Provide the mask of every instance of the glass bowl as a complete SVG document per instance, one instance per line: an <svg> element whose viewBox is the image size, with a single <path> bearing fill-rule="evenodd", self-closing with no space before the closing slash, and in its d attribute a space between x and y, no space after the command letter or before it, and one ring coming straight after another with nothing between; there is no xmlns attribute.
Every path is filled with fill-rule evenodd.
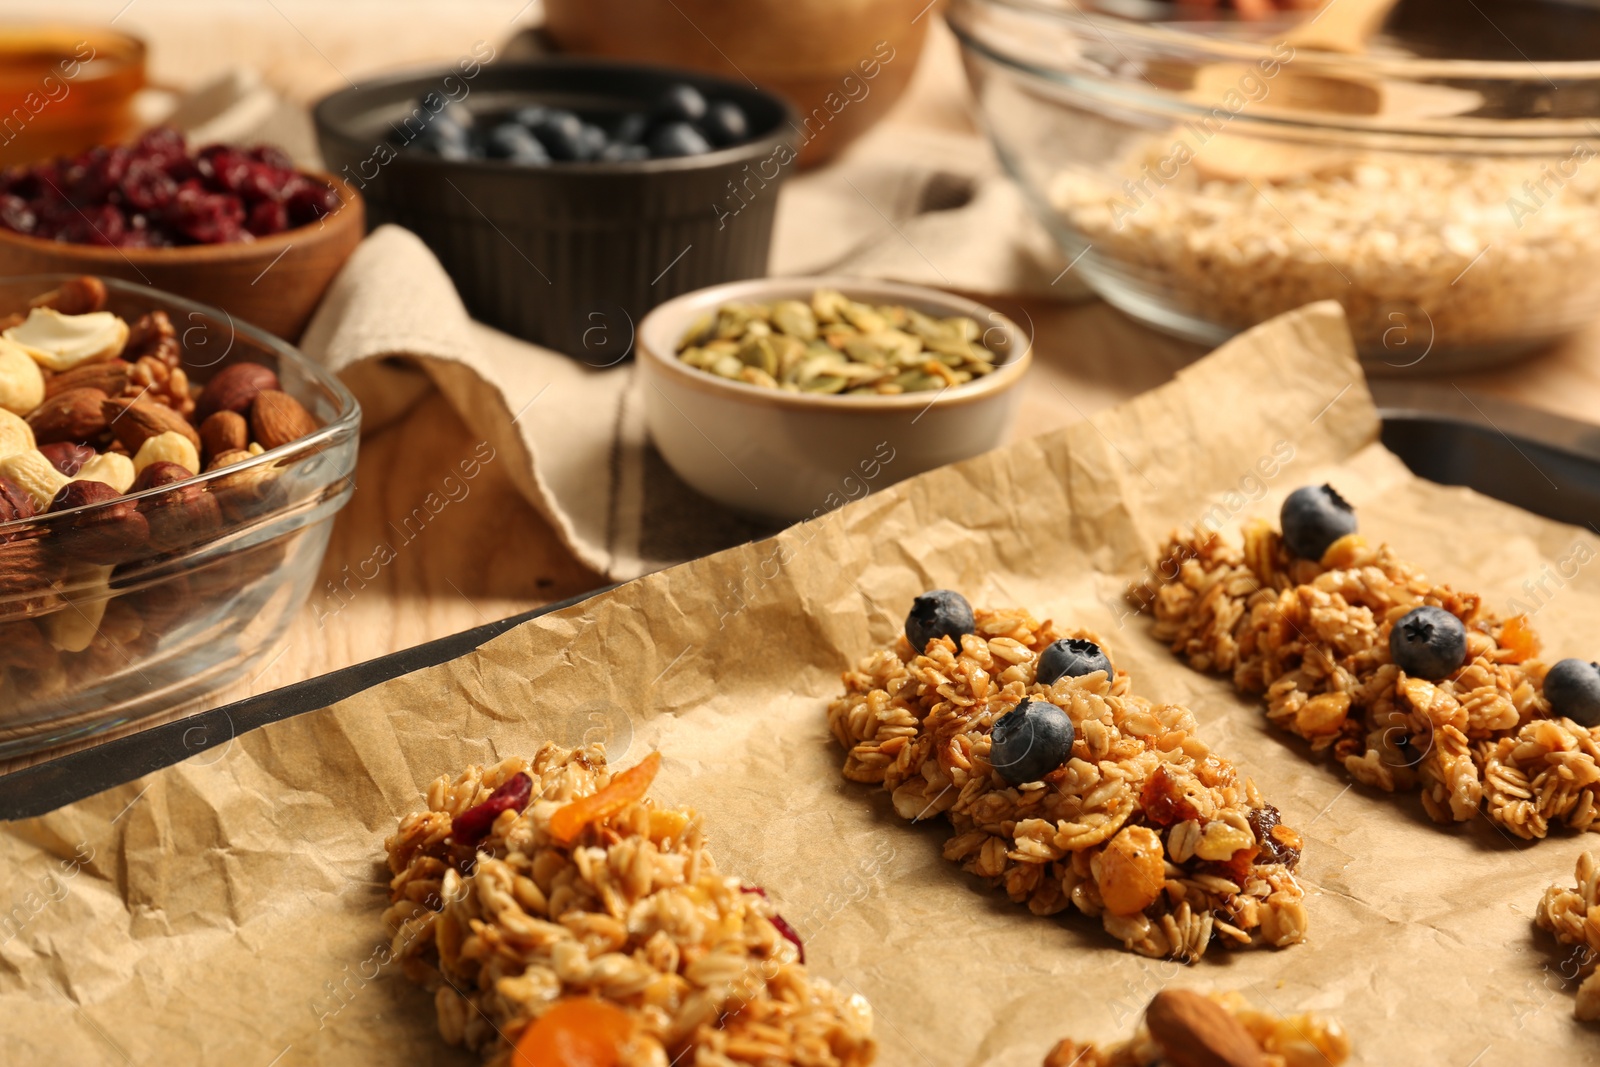
<svg viewBox="0 0 1600 1067"><path fill-rule="evenodd" d="M1209 344L1310 301L1333 299L1343 304L1363 359L1374 374L1431 373L1502 362L1581 327L1600 316L1600 123L1600 62L1438 57L1474 51L1458 39L1432 50L1384 36L1361 55L1320 52L1283 43L1299 14L1257 24L1223 20L1160 22L1178 7L1127 0L956 0L949 13L982 117L1004 164L1084 279L1111 304L1159 329ZM1537 4L1558 22L1571 7Z"/></svg>
<svg viewBox="0 0 1600 1067"><path fill-rule="evenodd" d="M97 505L0 524L0 755L40 749L180 706L241 677L279 639L307 596L319 570L335 516L352 494L360 407L343 384L288 345L217 310L139 285L107 279L107 309L130 321L149 311L165 310L176 330L189 379L201 383L234 362L255 362L276 370L281 389L300 401L322 426L308 436L220 470ZM0 314L28 307L29 299L53 289L69 274L0 278ZM127 533L127 513L136 509L142 519L136 536Z"/></svg>

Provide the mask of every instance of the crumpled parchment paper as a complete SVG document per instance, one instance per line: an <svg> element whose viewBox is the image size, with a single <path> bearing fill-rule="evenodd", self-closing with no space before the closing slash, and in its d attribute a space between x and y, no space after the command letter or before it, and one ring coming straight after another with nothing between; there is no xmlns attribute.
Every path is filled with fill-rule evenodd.
<svg viewBox="0 0 1600 1067"><path fill-rule="evenodd" d="M1584 838L1512 843L1482 821L1465 828L1434 827L1412 797L1372 795L1268 728L1257 706L1173 660L1118 595L1168 529L1210 513L1231 523L1275 509L1293 487L1329 479L1357 505L1365 535L1390 541L1440 579L1534 610L1550 656L1593 654L1600 576L1569 561L1594 556L1594 534L1550 523L1469 492L1419 482L1376 443L1378 424L1337 306L1323 303L1255 329L1158 389L1093 420L896 485L783 535L664 571L509 633L474 654L244 736L169 769L40 818L0 827L0 1059L8 1063L469 1064L436 1038L431 1001L388 961L382 840L435 776L555 740L606 740L621 766L659 748L666 759L654 793L704 811L722 868L765 886L806 940L812 969L872 1000L884 1065L1036 1065L1057 1037L1119 1038L1162 985L1239 989L1258 1006L1287 1013L1316 1008L1342 1018L1366 1064L1580 1064L1600 1058L1600 1035L1571 1020L1571 962L1530 921L1542 888L1569 877ZM1126 954L1087 919L1036 919L940 859L943 826L908 827L893 816L886 793L845 782L823 715L843 667L896 633L913 594L938 585L1101 631L1141 693L1192 705L1212 746L1234 759L1304 835L1310 942L1281 951L1214 952L1192 968Z"/></svg>

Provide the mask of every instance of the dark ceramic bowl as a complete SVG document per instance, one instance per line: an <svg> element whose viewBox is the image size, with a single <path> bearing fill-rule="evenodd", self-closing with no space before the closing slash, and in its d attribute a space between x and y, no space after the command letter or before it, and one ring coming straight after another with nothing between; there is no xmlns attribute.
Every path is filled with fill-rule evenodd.
<svg viewBox="0 0 1600 1067"><path fill-rule="evenodd" d="M314 118L326 168L355 185L366 199L368 225L395 223L415 232L438 256L474 317L520 337L565 352L594 365L611 365L631 353L634 327L652 307L676 295L713 284L765 275L779 184L792 168L795 130L787 104L772 94L718 76L588 59L559 58L482 66L470 77L460 68L392 76L333 94L316 104ZM557 163L536 167L495 160L453 161L395 147L424 98L461 105L476 116L500 116L532 103L601 115L645 110L675 83L690 83L708 97L738 103L750 121L752 140L698 156L619 163Z"/></svg>

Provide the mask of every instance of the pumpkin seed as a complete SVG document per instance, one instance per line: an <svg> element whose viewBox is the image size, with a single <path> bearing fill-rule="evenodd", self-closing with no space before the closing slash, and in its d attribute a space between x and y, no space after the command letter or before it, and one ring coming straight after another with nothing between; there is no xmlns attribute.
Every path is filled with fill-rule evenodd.
<svg viewBox="0 0 1600 1067"><path fill-rule="evenodd" d="M994 372L997 355L982 344L980 323L968 317L937 318L909 307L860 303L835 290L816 290L808 301L786 299L769 304L731 303L697 317L679 341L678 356L686 365L709 373L770 388L814 394L884 395L949 388Z"/></svg>

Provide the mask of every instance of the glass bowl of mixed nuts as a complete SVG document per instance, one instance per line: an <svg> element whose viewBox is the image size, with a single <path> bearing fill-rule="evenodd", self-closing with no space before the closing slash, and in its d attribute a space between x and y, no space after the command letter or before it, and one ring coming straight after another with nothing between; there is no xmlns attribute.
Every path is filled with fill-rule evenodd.
<svg viewBox="0 0 1600 1067"><path fill-rule="evenodd" d="M1347 313L1360 353L1373 374L1432 373L1505 361L1600 318L1600 139L1595 138L1600 62L1573 59L1561 27L1579 22L1600 31L1600 12L1577 5L1530 3L1515 51L1480 14L1426 0L1398 6L1381 29L1342 55L1304 35L1308 11L1291 11L1251 23L1180 6L1054 0L956 0L949 13L984 120L1003 160L1080 274L1110 303L1158 328L1211 344L1273 316L1319 299L1338 300Z"/></svg>
<svg viewBox="0 0 1600 1067"><path fill-rule="evenodd" d="M171 708L234 680L280 637L316 578L335 514L352 493L360 407L341 383L283 343L218 311L127 282L63 275L0 279L0 754L35 749Z"/></svg>
<svg viewBox="0 0 1600 1067"><path fill-rule="evenodd" d="M783 522L813 517L912 475L1000 446L1009 431L1031 356L1031 341L1014 322L989 307L932 288L863 279L823 277L752 280L698 290L662 304L640 322L638 350L646 420L653 442L669 466L694 489L740 512Z"/></svg>

